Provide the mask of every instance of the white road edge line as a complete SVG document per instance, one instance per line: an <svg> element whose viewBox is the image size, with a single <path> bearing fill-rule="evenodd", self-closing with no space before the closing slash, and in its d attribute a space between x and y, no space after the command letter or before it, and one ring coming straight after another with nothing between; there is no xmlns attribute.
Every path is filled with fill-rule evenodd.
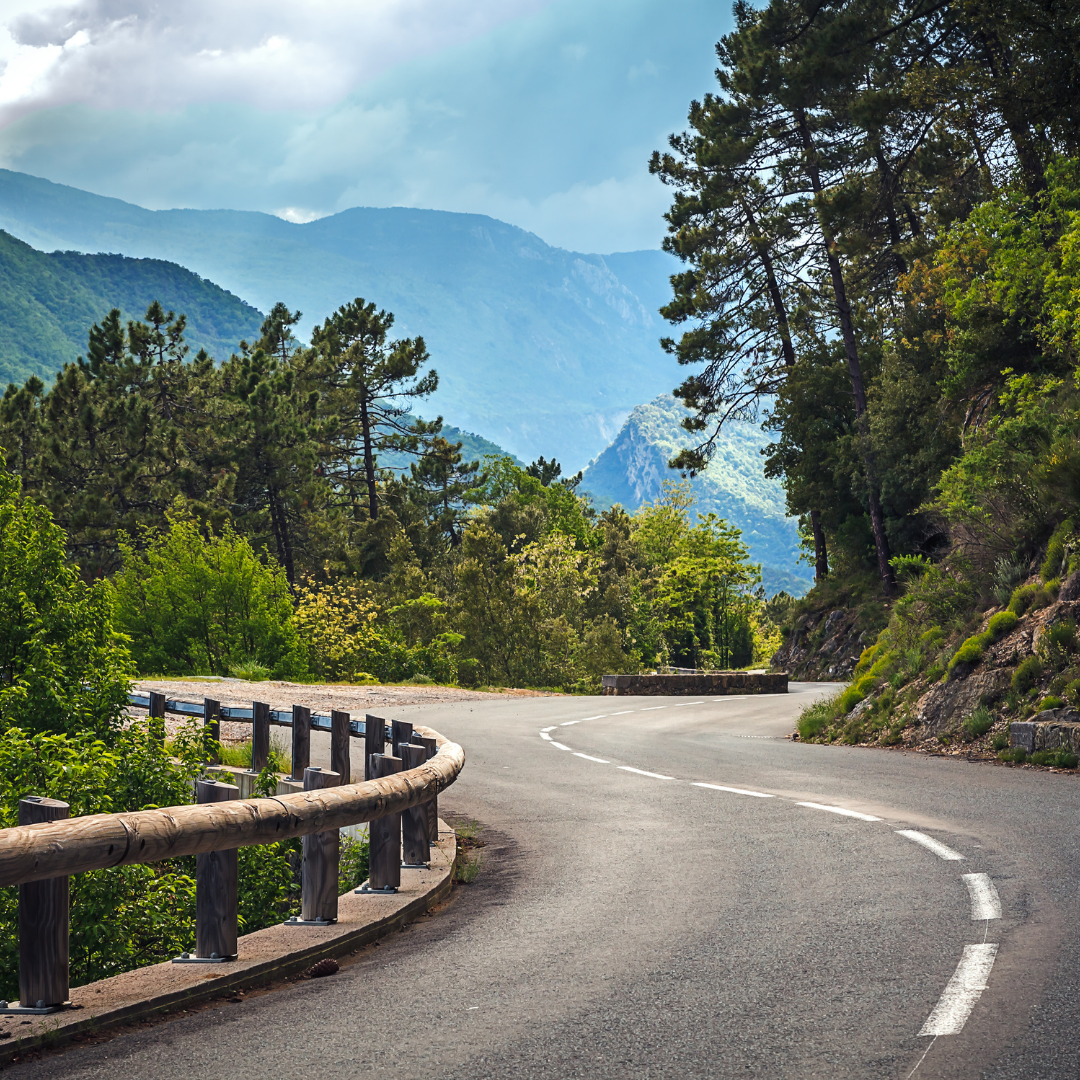
<svg viewBox="0 0 1080 1080"><path fill-rule="evenodd" d="M674 779L674 777L647 771L628 766L619 766L618 768L624 771L628 771L636 774L658 779L670 780Z"/></svg>
<svg viewBox="0 0 1080 1080"><path fill-rule="evenodd" d="M922 1036L956 1035L961 1032L970 1014L985 988L999 947L996 943L966 944L961 960L937 1004L918 1034Z"/></svg>
<svg viewBox="0 0 1080 1080"><path fill-rule="evenodd" d="M540 737L545 740L551 742L553 741L550 735L545 731L540 731Z"/></svg>
<svg viewBox="0 0 1080 1080"><path fill-rule="evenodd" d="M826 811L840 815L851 817L866 821L873 822L881 821L882 819L878 817L840 807L810 802L798 802L794 805Z"/></svg>
<svg viewBox="0 0 1080 1080"><path fill-rule="evenodd" d="M963 855L934 838L915 830L894 830L900 835L918 844L932 852L942 859L948 861L954 861L965 860Z"/></svg>
<svg viewBox="0 0 1080 1080"><path fill-rule="evenodd" d="M608 714L598 714L598 715L587 717L580 720L571 721L565 723L577 723L585 721L603 718L606 718Z"/></svg>
<svg viewBox="0 0 1080 1080"><path fill-rule="evenodd" d="M552 740L552 745L557 748L571 752L571 748L567 746L556 741Z"/></svg>
<svg viewBox="0 0 1080 1080"><path fill-rule="evenodd" d="M985 873L962 874L963 880L968 889L971 903L971 921L979 921L1003 918L999 895L990 877Z"/></svg>
<svg viewBox="0 0 1080 1080"><path fill-rule="evenodd" d="M610 763L608 760L595 757L579 752L574 752L574 755L584 759L598 763L603 763L605 764Z"/></svg>
<svg viewBox="0 0 1080 1080"><path fill-rule="evenodd" d="M671 707L683 707L703 704L704 702L700 701L699 702L683 703L679 703Z"/></svg>
<svg viewBox="0 0 1080 1080"><path fill-rule="evenodd" d="M541 733L549 732L554 730L559 725L554 725L541 729Z"/></svg>
<svg viewBox="0 0 1080 1080"><path fill-rule="evenodd" d="M561 723L559 726L569 726L577 724L583 721L580 720L573 720Z"/></svg>
<svg viewBox="0 0 1080 1080"><path fill-rule="evenodd" d="M692 786L756 797L765 798L772 798L776 796L770 794L724 786L701 782L692 782Z"/></svg>

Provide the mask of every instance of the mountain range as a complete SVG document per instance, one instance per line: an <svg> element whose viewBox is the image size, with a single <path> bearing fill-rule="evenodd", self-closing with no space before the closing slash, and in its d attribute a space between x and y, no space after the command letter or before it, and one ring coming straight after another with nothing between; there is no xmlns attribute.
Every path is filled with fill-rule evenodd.
<svg viewBox="0 0 1080 1080"><path fill-rule="evenodd" d="M187 316L186 341L196 353L201 347L220 359L227 357L242 338L256 339L263 317L259 311L229 292L174 263L153 259L135 259L122 256L65 252L46 254L0 231L0 392L10 381L21 385L31 374L43 377L47 383L60 367L86 351L89 328L114 308L120 309L125 319L142 318L154 299Z"/></svg>
<svg viewBox="0 0 1080 1080"><path fill-rule="evenodd" d="M424 337L441 381L436 396L423 407L502 445L525 460L554 455L572 473L605 448L635 405L671 388L678 379L677 367L657 343L666 325L656 311L670 296L668 278L677 261L659 250L602 255L582 254L551 247L532 233L482 215L396 208L356 208L300 225L264 213L224 210L152 210L8 170L0 170L0 228L42 251L106 252L178 263L265 312L278 300L303 312L302 332L359 295L396 314L395 334Z"/></svg>
<svg viewBox="0 0 1080 1080"><path fill-rule="evenodd" d="M794 520L786 516L785 494L779 481L764 477L762 451L770 438L755 424L731 421L723 427L714 456L706 471L691 481L697 515L716 513L741 530L753 560L762 564L764 585L770 596L781 589L797 596L809 589L810 581L806 571L796 563L800 553L798 532ZM667 393L634 409L613 441L586 469L579 490L592 496L595 505L601 510L617 503L632 512L663 494L663 481L679 479L665 463L693 440L680 423L688 411L673 397Z"/></svg>

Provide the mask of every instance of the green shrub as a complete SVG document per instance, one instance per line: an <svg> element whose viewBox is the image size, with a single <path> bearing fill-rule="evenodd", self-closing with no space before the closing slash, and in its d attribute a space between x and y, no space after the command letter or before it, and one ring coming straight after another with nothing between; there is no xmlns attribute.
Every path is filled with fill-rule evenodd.
<svg viewBox="0 0 1080 1080"><path fill-rule="evenodd" d="M307 670L297 637L291 594L282 569L271 559L262 563L246 540L227 524L220 534L204 530L194 519L172 514L167 532L142 530L138 543L122 540L123 568L112 580L116 624L132 637L132 652L140 671L164 674L228 674L233 667L256 662L282 677L301 677Z"/></svg>
<svg viewBox="0 0 1080 1080"><path fill-rule="evenodd" d="M972 738L978 738L985 734L992 726L995 719L986 707L980 705L972 714L963 721L961 729Z"/></svg>
<svg viewBox="0 0 1080 1080"><path fill-rule="evenodd" d="M939 681L946 671L944 667L940 662L936 662L928 668L926 675L927 680L931 683Z"/></svg>
<svg viewBox="0 0 1080 1080"><path fill-rule="evenodd" d="M1039 751L1031 755L1031 762L1036 765L1057 767L1067 769L1075 769L1078 764L1078 756L1067 748Z"/></svg>
<svg viewBox="0 0 1080 1080"><path fill-rule="evenodd" d="M998 759L1004 762L1008 762L1022 764L1027 760L1027 751L1021 746L1016 748L1003 750L997 754Z"/></svg>
<svg viewBox="0 0 1080 1080"><path fill-rule="evenodd" d="M1042 699L1038 707L1039 711L1057 709L1062 708L1064 703L1061 698L1053 695L1048 695Z"/></svg>
<svg viewBox="0 0 1080 1080"><path fill-rule="evenodd" d="M1077 650L1076 629L1075 622L1069 618L1047 627L1038 640L1037 651L1044 663L1052 670L1062 668L1067 665L1071 654Z"/></svg>
<svg viewBox="0 0 1080 1080"><path fill-rule="evenodd" d="M1059 576L1065 563L1066 553L1066 539L1071 531L1071 521L1065 521L1056 529L1048 543L1047 552L1040 569L1040 576L1045 583Z"/></svg>
<svg viewBox="0 0 1080 1080"><path fill-rule="evenodd" d="M1022 616L1028 611L1037 610L1050 604L1053 599L1049 586L1050 582L1046 585L1034 584L1019 587L1014 591L1007 609L1018 616Z"/></svg>
<svg viewBox="0 0 1080 1080"><path fill-rule="evenodd" d="M948 667L950 672L959 664L975 664L980 660L986 647L992 643L993 637L988 631L970 637L963 642L950 661Z"/></svg>
<svg viewBox="0 0 1080 1080"><path fill-rule="evenodd" d="M118 728L126 706L130 680L134 672L124 638L114 630L108 588L104 583L84 584L66 557L66 534L53 521L48 510L21 497L19 481L7 471L0 451L0 730L16 726L25 732L95 733L109 739Z"/></svg>
<svg viewBox="0 0 1080 1080"><path fill-rule="evenodd" d="M359 887L367 880L369 869L369 841L343 836L340 841L338 890L340 895Z"/></svg>
<svg viewBox="0 0 1080 1080"><path fill-rule="evenodd" d="M994 641L998 641L1014 629L1019 622L1019 618L1013 611L1003 611L997 613L990 618L987 629Z"/></svg>
<svg viewBox="0 0 1080 1080"><path fill-rule="evenodd" d="M801 741L810 741L817 737L835 720L842 714L839 701L840 695L833 696L816 701L805 707L802 711L797 721L797 727Z"/></svg>
<svg viewBox="0 0 1080 1080"><path fill-rule="evenodd" d="M230 674L235 678L256 682L267 680L271 674L270 669L254 660L249 659L233 664L230 668Z"/></svg>
<svg viewBox="0 0 1080 1080"><path fill-rule="evenodd" d="M1042 671L1042 664L1036 656L1029 656L1018 665L1011 678L1011 684L1013 689L1022 694L1026 693L1034 687Z"/></svg>
<svg viewBox="0 0 1080 1080"><path fill-rule="evenodd" d="M1000 732L994 736L991 744L994 751L999 751L1008 748L1010 740L1008 733Z"/></svg>

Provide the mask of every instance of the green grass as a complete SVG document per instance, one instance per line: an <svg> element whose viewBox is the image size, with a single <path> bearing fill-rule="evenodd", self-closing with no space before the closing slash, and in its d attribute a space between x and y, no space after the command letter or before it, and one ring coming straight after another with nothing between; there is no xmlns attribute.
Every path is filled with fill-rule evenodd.
<svg viewBox="0 0 1080 1080"><path fill-rule="evenodd" d="M964 720L961 726L964 732L971 738L978 738L985 734L992 726L995 719L985 706L980 705L971 715Z"/></svg>
<svg viewBox="0 0 1080 1080"><path fill-rule="evenodd" d="M842 694L837 694L812 703L804 708L797 721L797 727L801 741L810 741L819 736L841 715Z"/></svg>
<svg viewBox="0 0 1080 1080"><path fill-rule="evenodd" d="M1036 765L1049 766L1066 769L1076 769L1078 764L1078 756L1066 747L1054 750L1039 751L1031 755L1031 762Z"/></svg>

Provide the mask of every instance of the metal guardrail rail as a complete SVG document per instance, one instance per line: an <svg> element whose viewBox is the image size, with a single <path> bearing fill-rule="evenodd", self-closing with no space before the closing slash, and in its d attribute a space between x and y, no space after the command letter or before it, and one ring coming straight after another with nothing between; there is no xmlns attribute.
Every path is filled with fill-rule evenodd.
<svg viewBox="0 0 1080 1080"><path fill-rule="evenodd" d="M194 855L196 859L196 941L193 951L175 959L180 963L223 963L237 958L238 848L303 837L301 917L288 920L290 927L325 926L337 921L340 829L369 821L369 880L356 891L371 894L394 893L401 884L401 868L427 865L429 847L438 837L438 794L456 780L466 760L462 748L430 729L368 715L361 723L342 711L320 716L299 705L285 712L254 701L251 709L174 701L155 693L131 696L130 705L147 709L152 718L169 713L199 717L210 727L225 718L253 723L253 755L269 748L269 725L275 723L293 728L293 776L303 780L303 792L266 798L240 799L238 787L212 779L196 781L196 804L135 812L69 818L68 803L32 795L20 800L18 827L0 830L0 886L19 885L20 1002L0 1002L0 1012L46 1013L66 1007L69 988L69 878L74 873ZM331 731L331 770L309 765L309 736L312 728ZM364 781L350 784L350 738L364 737Z"/></svg>

